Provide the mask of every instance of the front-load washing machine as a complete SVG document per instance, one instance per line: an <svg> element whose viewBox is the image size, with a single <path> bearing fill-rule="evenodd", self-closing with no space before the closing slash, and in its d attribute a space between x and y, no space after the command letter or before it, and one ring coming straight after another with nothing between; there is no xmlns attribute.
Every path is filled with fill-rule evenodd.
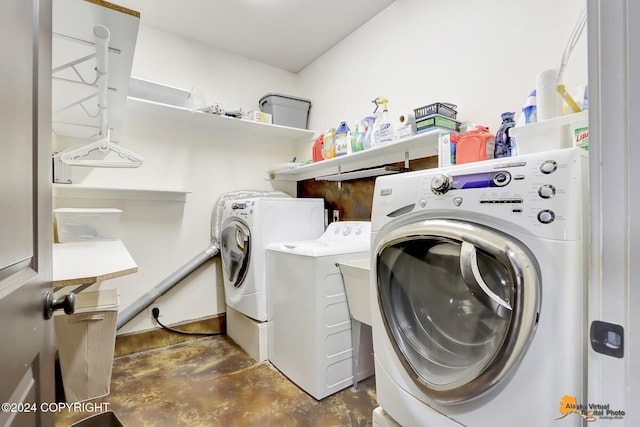
<svg viewBox="0 0 640 427"><path fill-rule="evenodd" d="M331 223L323 235L316 240L278 243L270 245L267 250L267 273L269 302L268 341L269 361L286 376L313 397L318 400L354 384L352 363L353 347L359 347L357 380L362 380L374 374L371 329L363 328L358 345L352 343L351 322L343 280L337 263L369 258L371 222L344 221Z"/></svg>
<svg viewBox="0 0 640 427"><path fill-rule="evenodd" d="M255 359L259 361L266 360L267 354L266 324L267 318L266 264L265 253L267 245L279 241L306 240L319 237L324 232L324 199L317 198L257 197L227 201L222 212L222 223L220 236L221 256L225 294L225 301L228 308L227 323L227 334Z"/></svg>
<svg viewBox="0 0 640 427"><path fill-rule="evenodd" d="M584 424L586 400L586 320L587 280L586 253L588 216L586 184L588 159L585 150L573 148L377 178L372 211L372 256L371 261L372 315L378 404L398 423L405 426L576 426Z"/></svg>

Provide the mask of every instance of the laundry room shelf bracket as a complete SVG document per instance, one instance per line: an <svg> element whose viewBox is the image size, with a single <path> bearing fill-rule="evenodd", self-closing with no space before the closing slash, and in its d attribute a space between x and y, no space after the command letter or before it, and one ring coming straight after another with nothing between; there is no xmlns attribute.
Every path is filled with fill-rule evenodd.
<svg viewBox="0 0 640 427"><path fill-rule="evenodd" d="M52 80L62 81L73 84L80 84L95 88L95 92L91 94L57 109L53 111L54 115L61 112L76 106L80 106L85 113L91 118L95 118L99 116L101 120L99 132L104 134L105 128L103 127L108 125L106 115L108 106L107 103L107 94L109 90L116 91L116 88L108 88L108 56L110 51L118 54L121 52L117 49L110 50L109 45L110 31L104 26L100 25L96 25L93 30L95 41L94 43L88 41L64 36L56 33L55 35L77 43L93 45L95 49L94 53L82 57L53 68L52 75ZM93 80L84 76L77 66L95 59L96 65L94 69L95 73ZM55 75L69 69L73 71L78 80L73 80ZM96 113L90 112L85 103L96 97L98 100Z"/></svg>
<svg viewBox="0 0 640 427"><path fill-rule="evenodd" d="M70 182L70 166L113 167L139 167L143 161L142 157L111 142L108 118L108 86L109 64L108 60L110 32L108 28L102 25L95 25L93 29L95 53L70 62L61 66L54 68L53 73L71 68L80 80L79 83L97 88L95 93L69 104L58 111L63 111L77 105L90 117L99 119L98 140L79 147L73 147L53 155L54 175L54 182ZM75 66L95 58L96 65L95 69L95 78L92 82L85 79ZM114 161L94 160L88 160L84 158L95 150L105 153L110 151L116 153L121 160ZM91 113L83 103L97 97L97 110L95 114Z"/></svg>
<svg viewBox="0 0 640 427"><path fill-rule="evenodd" d="M71 183L71 166L106 167L110 168L139 167L143 161L142 157L113 143L119 140L119 130L123 117L123 109L126 98L139 22L140 13L106 2L78 2L71 0L57 0L54 5L52 17L53 44L52 49L52 79L53 83L52 110L52 127L55 135L75 137L90 141L53 154L54 183ZM110 28L117 30L112 34Z"/></svg>

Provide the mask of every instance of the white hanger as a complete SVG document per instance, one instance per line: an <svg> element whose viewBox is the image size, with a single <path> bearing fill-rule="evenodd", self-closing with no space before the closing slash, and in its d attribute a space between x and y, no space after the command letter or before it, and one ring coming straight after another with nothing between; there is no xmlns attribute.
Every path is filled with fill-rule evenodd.
<svg viewBox="0 0 640 427"><path fill-rule="evenodd" d="M135 168L141 166L144 160L143 157L114 143L109 140L109 132L107 132L107 138L101 138L91 143L73 147L63 151L60 155L62 162L68 165L77 166L117 168ZM89 159L83 158L97 150L103 153L112 152L117 154L122 160Z"/></svg>

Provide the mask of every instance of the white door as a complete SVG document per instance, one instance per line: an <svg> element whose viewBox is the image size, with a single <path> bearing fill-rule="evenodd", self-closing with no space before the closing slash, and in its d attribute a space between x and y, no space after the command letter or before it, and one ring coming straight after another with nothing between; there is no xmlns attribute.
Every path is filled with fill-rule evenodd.
<svg viewBox="0 0 640 427"><path fill-rule="evenodd" d="M51 6L51 0L2 0L0 4L0 56L2 63L0 70L0 184L1 203L0 208L0 324L0 401L3 405L0 414L0 426L52 426L55 422L53 413L41 410L41 404L55 402L53 321L44 320L44 295L51 285L52 234L51 203Z"/></svg>
<svg viewBox="0 0 640 427"><path fill-rule="evenodd" d="M251 249L251 239L249 227L245 222L239 219L233 218L225 221L221 234L221 254L224 277L227 284L236 288L240 288L243 284L249 268ZM255 292L255 290L245 290L245 292Z"/></svg>
<svg viewBox="0 0 640 427"><path fill-rule="evenodd" d="M539 268L533 257L521 243L498 231L467 222L448 220L427 220L396 228L384 236L376 247L375 273L379 306L387 333L394 349L408 374L422 391L436 401L447 404L461 402L478 397L499 383L514 367L524 354L537 325L541 297Z"/></svg>

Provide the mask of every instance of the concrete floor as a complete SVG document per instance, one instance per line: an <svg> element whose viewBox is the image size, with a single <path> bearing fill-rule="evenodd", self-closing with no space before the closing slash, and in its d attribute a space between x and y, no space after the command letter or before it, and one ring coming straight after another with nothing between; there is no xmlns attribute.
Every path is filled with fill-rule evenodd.
<svg viewBox="0 0 640 427"><path fill-rule="evenodd" d="M257 363L229 338L225 335L200 339L160 349L119 357L114 360L110 395L88 402L96 404L105 402L125 427L232 426L286 427L291 426L372 426L372 412L376 405L374 377L361 382L357 391L350 387L320 401L314 399L290 381L268 362ZM56 414L56 427L66 427L95 413L63 411Z"/></svg>

